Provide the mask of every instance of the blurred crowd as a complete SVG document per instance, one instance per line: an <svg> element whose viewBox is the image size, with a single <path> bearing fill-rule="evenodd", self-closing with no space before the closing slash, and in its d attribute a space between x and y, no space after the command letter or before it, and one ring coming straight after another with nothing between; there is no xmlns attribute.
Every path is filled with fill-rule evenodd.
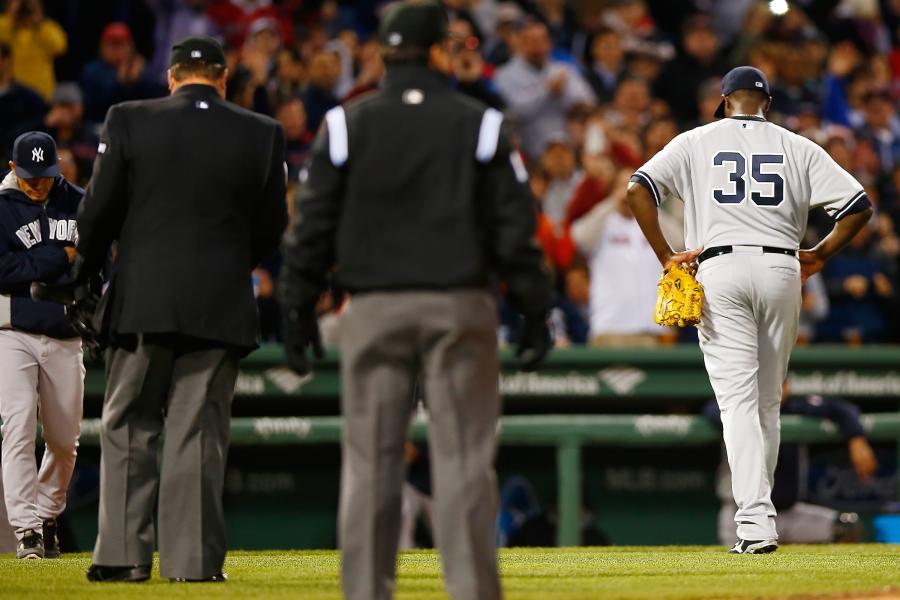
<svg viewBox="0 0 900 600"><path fill-rule="evenodd" d="M735 64L752 64L767 73L774 98L769 119L820 144L840 165L862 182L878 211L869 226L804 289L800 342L899 342L900 190L900 0L727 0L519 0L446 0L451 32L452 84L461 92L504 111L526 161L539 215L538 237L558 284L553 323L558 345L650 346L691 339L692 331L664 331L652 322L659 266L623 199L631 173L681 131L711 122L720 97L720 77ZM14 138L22 131L41 128L57 138L64 177L83 185L89 179L100 127L109 106L120 101L166 95L165 74L171 43L188 35L212 35L226 43L229 65L228 97L235 103L278 119L285 129L291 192L300 184L306 154L326 111L376 88L385 72L375 32L385 1L286 0L7 0L0 24L0 151L9 154ZM279 313L273 292L280 259L273 257L253 273L266 337L271 342L280 338ZM663 226L673 246L681 243L681 206L671 201L664 206ZM805 244L814 244L832 228L827 214L813 211ZM506 343L516 340L517 318L501 304L499 337ZM320 302L326 343L341 300L335 296Z"/></svg>

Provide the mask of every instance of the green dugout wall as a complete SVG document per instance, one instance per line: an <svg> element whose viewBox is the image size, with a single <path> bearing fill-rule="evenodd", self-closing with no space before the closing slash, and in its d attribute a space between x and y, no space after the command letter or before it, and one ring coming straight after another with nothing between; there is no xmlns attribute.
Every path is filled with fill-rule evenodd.
<svg viewBox="0 0 900 600"><path fill-rule="evenodd" d="M626 465L604 471L607 484L625 490L647 490L646 497L628 496L617 505L600 498L596 510L599 522L616 533L614 541L623 543L656 539L648 532L631 537L606 510L658 510L680 491L693 489L696 494L673 504L687 522L691 512L705 511L702 523L711 524L710 513L718 504L710 490L720 435L698 414L700 406L712 396L698 347L680 346L650 350L578 349L556 350L540 373L517 373L511 356L504 352L501 382L505 415L501 422L501 473L521 471L531 476L557 506L559 544L572 545L579 540L583 484L597 477L598 463L612 462L627 454L648 465ZM298 377L283 365L283 349L273 345L256 351L242 362L234 408L232 461L237 465L226 486L233 545L263 547L266 539L252 533L265 518L298 519L304 523L302 546L333 543L333 506L336 483L337 448L340 433L338 357L331 353L310 377ZM789 379L795 395L838 395L857 402L866 414L865 423L871 439L889 444L900 442L900 347L833 347L797 348L792 358ZM99 437L99 407L104 387L102 367L88 369L86 418L82 435L83 455L90 461ZM812 420L788 416L783 423L784 440L820 444L840 441L832 426ZM700 467L687 470L653 470L654 463L682 458ZM411 435L418 440L426 437L426 423L420 418L414 422ZM320 508L304 516L305 501ZM539 456L540 467L519 464ZM267 496L270 500L257 503L243 499ZM273 472L262 467L288 463ZM310 476L290 477L291 469ZM89 523L79 525L89 538ZM709 537L684 540L707 542ZM90 505L82 510L90 518Z"/></svg>

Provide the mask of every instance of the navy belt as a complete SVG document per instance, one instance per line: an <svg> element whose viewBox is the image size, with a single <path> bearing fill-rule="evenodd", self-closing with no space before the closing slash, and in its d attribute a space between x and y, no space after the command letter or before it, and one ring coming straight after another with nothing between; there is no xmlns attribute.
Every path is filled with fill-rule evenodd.
<svg viewBox="0 0 900 600"><path fill-rule="evenodd" d="M706 260L722 255L731 253L735 250L733 246L716 246L705 250L698 256L698 264L703 262ZM774 247L762 246L762 253L781 254L796 257L798 252L796 250Z"/></svg>

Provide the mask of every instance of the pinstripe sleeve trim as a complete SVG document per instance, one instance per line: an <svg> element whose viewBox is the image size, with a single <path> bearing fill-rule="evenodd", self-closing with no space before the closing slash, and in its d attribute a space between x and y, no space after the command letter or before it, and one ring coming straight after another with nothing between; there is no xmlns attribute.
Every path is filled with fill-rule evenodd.
<svg viewBox="0 0 900 600"><path fill-rule="evenodd" d="M834 216L834 220L838 221L851 214L864 211L871 206L871 204L864 190L859 190Z"/></svg>
<svg viewBox="0 0 900 600"><path fill-rule="evenodd" d="M634 173L631 179L632 180L646 188L650 192L653 197L657 207L661 206L662 202L662 199L656 186L654 181L644 172L639 170Z"/></svg>

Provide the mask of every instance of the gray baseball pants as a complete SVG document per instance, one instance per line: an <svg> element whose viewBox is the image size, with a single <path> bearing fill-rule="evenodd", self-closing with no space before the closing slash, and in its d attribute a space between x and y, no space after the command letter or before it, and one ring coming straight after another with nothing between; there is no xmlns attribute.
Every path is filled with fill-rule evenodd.
<svg viewBox="0 0 900 600"><path fill-rule="evenodd" d="M339 542L343 554L342 577L344 596L349 600L390 600L394 590L397 550L401 524L401 493L406 471L404 445L414 407L414 384L422 381L427 409L436 523L435 539L441 554L448 592L453 600L498 600L501 596L495 544L498 493L494 469L499 401L495 302L490 293L479 291L373 293L353 296L341 318L341 377L344 426L342 445L343 458L339 515Z"/></svg>
<svg viewBox="0 0 900 600"><path fill-rule="evenodd" d="M67 489L74 469L83 410L84 373L80 338L64 340L8 329L0 330L0 419L2 423L2 473L5 505L10 524L20 540L28 529L41 532L43 520L57 517L65 509ZM42 424L45 449L39 470L35 454L38 421Z"/></svg>
<svg viewBox="0 0 900 600"><path fill-rule="evenodd" d="M764 254L761 247L736 246L736 252L709 259L699 266L697 278L705 288L705 299L701 322L698 328L706 368L721 411L725 446L732 477L732 490L737 510L734 518L739 538L747 540L778 539L775 523L776 511L770 498L780 441L780 414L781 386L785 378L790 354L796 341L801 297L799 262L795 257L781 254Z"/></svg>

